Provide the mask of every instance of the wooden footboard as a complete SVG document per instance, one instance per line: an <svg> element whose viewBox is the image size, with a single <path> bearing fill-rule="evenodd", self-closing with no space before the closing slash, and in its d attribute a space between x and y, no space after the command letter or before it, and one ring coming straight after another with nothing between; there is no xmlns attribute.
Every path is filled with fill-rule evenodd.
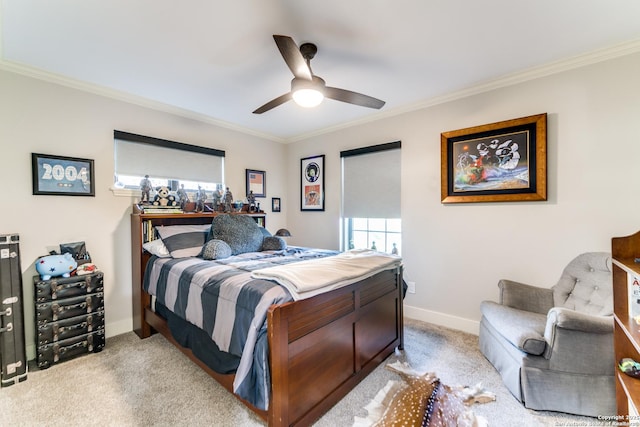
<svg viewBox="0 0 640 427"><path fill-rule="evenodd" d="M403 348L402 279L401 269L382 272L366 280L335 291L304 300L271 307L268 317L268 330L272 384L272 397L269 412L269 426L309 425L327 411L350 391L398 347Z"/></svg>

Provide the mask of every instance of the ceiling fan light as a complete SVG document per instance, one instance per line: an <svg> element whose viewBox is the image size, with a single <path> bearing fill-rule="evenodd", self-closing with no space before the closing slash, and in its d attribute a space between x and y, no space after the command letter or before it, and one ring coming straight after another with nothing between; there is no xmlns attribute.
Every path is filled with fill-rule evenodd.
<svg viewBox="0 0 640 427"><path fill-rule="evenodd" d="M292 96L295 102L299 105L306 108L311 108L316 106L320 104L324 98L324 95L320 91L313 89L305 88L303 89L299 89L293 92Z"/></svg>

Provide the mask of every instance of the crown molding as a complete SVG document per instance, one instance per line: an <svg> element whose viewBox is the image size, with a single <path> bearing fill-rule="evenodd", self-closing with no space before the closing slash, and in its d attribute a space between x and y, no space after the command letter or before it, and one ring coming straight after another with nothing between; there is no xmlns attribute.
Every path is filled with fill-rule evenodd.
<svg viewBox="0 0 640 427"><path fill-rule="evenodd" d="M475 84L463 89L406 106L391 109L356 120L287 138L282 138L249 129L199 113L128 93L71 78L14 62L0 59L0 70L7 71L109 98L205 123L264 139L280 143L293 143L355 126L361 125L438 105L494 90L612 59L640 52L640 39L638 39L550 63Z"/></svg>
<svg viewBox="0 0 640 427"><path fill-rule="evenodd" d="M508 74L472 85L463 89L405 106L391 109L360 119L289 138L286 142L296 142L351 127L361 125L438 105L525 82L616 58L625 56L640 52L640 39L613 46L542 65L525 70Z"/></svg>
<svg viewBox="0 0 640 427"><path fill-rule="evenodd" d="M43 81L60 85L112 99L167 113L224 128L245 134L281 143L287 141L273 135L260 132L249 129L196 112L136 95L91 83L85 82L65 76L15 62L0 59L0 70L6 71L37 79Z"/></svg>

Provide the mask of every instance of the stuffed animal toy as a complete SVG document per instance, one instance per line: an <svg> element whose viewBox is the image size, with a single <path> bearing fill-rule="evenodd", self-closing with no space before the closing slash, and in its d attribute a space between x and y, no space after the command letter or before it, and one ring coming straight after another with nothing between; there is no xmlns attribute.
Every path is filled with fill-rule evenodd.
<svg viewBox="0 0 640 427"><path fill-rule="evenodd" d="M40 275L42 280L48 280L55 276L69 277L72 271L76 269L77 263L70 253L66 253L62 255L51 255L42 257L36 260L35 266L37 271Z"/></svg>
<svg viewBox="0 0 640 427"><path fill-rule="evenodd" d="M176 200L175 196L171 195L168 187L164 186L161 186L156 188L157 193L154 198L153 203L154 206L178 206L178 202Z"/></svg>

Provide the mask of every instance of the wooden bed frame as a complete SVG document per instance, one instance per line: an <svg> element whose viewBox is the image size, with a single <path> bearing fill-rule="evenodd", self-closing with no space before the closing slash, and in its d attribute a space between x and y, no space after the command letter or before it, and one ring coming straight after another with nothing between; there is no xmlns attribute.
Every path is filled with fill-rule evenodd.
<svg viewBox="0 0 640 427"><path fill-rule="evenodd" d="M264 411L239 398L244 404L272 426L309 425L325 413L398 348L403 349L402 268L384 271L363 281L307 299L273 306L269 310L267 318L268 339L270 352L271 394L269 410ZM142 288L143 269L150 256L142 248L142 230L147 220L153 225L197 224L210 223L215 214L142 214L134 208L131 218L132 234L132 285L133 329L140 338L147 338L156 330L228 390L232 393L234 376L216 373L174 339L165 320L150 309L151 298Z"/></svg>

